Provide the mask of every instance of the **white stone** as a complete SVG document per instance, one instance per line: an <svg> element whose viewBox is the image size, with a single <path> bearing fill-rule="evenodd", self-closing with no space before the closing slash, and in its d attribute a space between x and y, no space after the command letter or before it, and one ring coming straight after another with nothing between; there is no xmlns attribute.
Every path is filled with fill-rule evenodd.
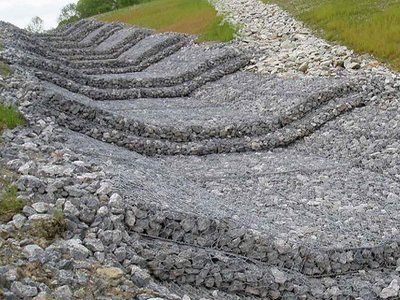
<svg viewBox="0 0 400 300"><path fill-rule="evenodd" d="M33 208L37 211L35 212L41 213L45 213L49 210L50 206L48 203L42 202L39 202L32 204L32 208Z"/></svg>
<svg viewBox="0 0 400 300"><path fill-rule="evenodd" d="M397 279L393 279L388 287L385 288L381 291L380 296L381 298L385 299L398 296L399 291L400 287Z"/></svg>
<svg viewBox="0 0 400 300"><path fill-rule="evenodd" d="M74 216L78 216L79 215L79 211L70 201L66 201L64 205L64 210L63 210L65 214Z"/></svg>
<svg viewBox="0 0 400 300"><path fill-rule="evenodd" d="M287 281L287 277L285 273L281 271L276 268L271 268L271 272L275 279L275 282L281 284L285 283Z"/></svg>

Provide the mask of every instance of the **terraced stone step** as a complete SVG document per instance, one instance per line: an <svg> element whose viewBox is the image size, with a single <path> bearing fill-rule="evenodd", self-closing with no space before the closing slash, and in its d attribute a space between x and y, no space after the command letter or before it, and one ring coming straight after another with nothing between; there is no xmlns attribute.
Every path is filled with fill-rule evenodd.
<svg viewBox="0 0 400 300"><path fill-rule="evenodd" d="M187 96L192 92L206 83L210 81L216 80L226 75L236 71L248 63L247 57L239 56L222 63L205 71L192 78L189 77L186 81L184 77L178 81L175 85L168 86L135 88L127 89L102 89L79 84L56 74L45 71L36 72L37 77L43 80L53 83L70 91L90 97L94 100L123 100L139 98L158 98L181 97Z"/></svg>
<svg viewBox="0 0 400 300"><path fill-rule="evenodd" d="M351 236L330 226L341 226L338 220L346 221L351 215L354 219L351 224L357 224L362 228L378 223L389 231L396 221L393 217L386 224L361 213L333 213L338 208L299 201L294 193L293 184L287 184L295 178L302 178L304 194L309 191L309 187L326 177L325 186L320 186L320 191L341 199L343 190L351 196L353 191L340 186L347 181L343 175L352 169L351 180L362 186L365 180L373 182L377 175L360 169L355 171L351 166L313 156L305 157L300 153L285 150L272 152L205 156L201 157L167 157L162 161L142 157L135 153L96 141L90 141L82 135L74 137L69 143L71 147L85 153L102 154L96 159L113 162L112 169L119 170L118 189L123 192L127 222L131 231L154 240L194 251L205 249L217 257L226 256L260 266L267 270L275 266L283 271L301 278L346 274L356 271L395 267L400 254L399 241L389 239L380 245L373 244L383 227L373 232L365 232L363 237L358 236L359 242ZM264 189L261 185L255 194L251 187L250 179L278 184L278 188L271 187L270 192L259 194ZM347 201L355 206L362 203L367 190L354 186L359 195ZM163 266L164 258L155 258L154 252L142 251L148 255L150 266L156 262ZM377 206L370 214L376 214L384 204L378 199L371 199L368 205ZM214 183L220 184L221 188L234 188L230 193L221 194ZM381 187L381 192L393 183L386 183ZM381 213L378 218L387 219L387 214ZM320 223L327 225L322 232L319 227ZM174 274L168 267L164 272ZM297 168L293 169L292 161ZM313 224L311 229L307 224ZM236 181L231 183L226 180Z"/></svg>
<svg viewBox="0 0 400 300"><path fill-rule="evenodd" d="M85 97L71 94L64 90L64 101L71 98L78 103L65 105L50 101L49 105L58 111L60 107L70 107L59 111L68 114L80 115L88 110L96 112L96 120L109 119L105 124L111 130L115 129L119 132L153 139L168 140L172 142L186 142L216 138L214 145L219 146L232 144L236 141L250 145L252 141L274 139L270 136L261 137L273 132L297 120L297 126L309 125L308 129L304 128L302 135L308 134L328 120L362 103L357 100L357 94L350 96L356 91L356 87L338 82L334 88L310 94L305 89L304 96L292 94L284 103L282 96L287 93L291 82L282 90L282 94L275 95L276 102L269 96L259 97L258 102L248 101L250 95L246 93L236 95L235 100L216 96L225 90L225 85L221 80L197 91L195 95L188 98L154 99L141 99L133 101L108 101L96 103ZM259 89L263 91L268 95L268 90L273 89L276 83L273 79L264 82L258 81ZM302 119L305 115L316 116L323 116L326 112L326 117L314 121L319 125L310 126L309 119ZM239 75L232 75L226 78L226 83L235 81ZM349 101L345 99L334 99L348 93ZM247 75L249 81L255 80L253 76ZM237 152L252 148L238 148ZM265 105L264 110L260 111L260 105ZM293 137L288 129L287 136ZM301 137L300 132L292 131ZM189 147L187 143L180 146ZM307 89L315 90L316 86ZM251 141L245 139L253 137ZM246 78L246 73L241 75ZM310 83L304 82L305 86Z"/></svg>
<svg viewBox="0 0 400 300"><path fill-rule="evenodd" d="M91 33L101 27L104 23L96 20L94 19L87 19L89 20L84 23L83 23L77 28L76 28L71 32L65 36L46 36L45 38L47 42L52 43L65 43L66 39L70 42L74 42L73 41L77 42L82 40L86 37Z"/></svg>
<svg viewBox="0 0 400 300"><path fill-rule="evenodd" d="M94 76L97 72L92 70L99 70L99 73L108 74L103 68L108 67L111 71L115 68L128 68L133 67L142 70L147 66L169 56L181 49L189 40L180 35L172 35L166 38L162 38L158 37L158 42L150 47L142 47L139 42L130 44L131 49L135 49L137 54L134 59L124 56L126 52L121 54L118 59L112 59L105 61L69 61L64 59L60 60L52 60L41 57L37 55L22 55L15 61L27 66L55 72L59 74L87 85L92 77L87 76L75 68L81 68L90 67ZM225 54L226 58L239 54L231 49L224 49L226 54L222 50L220 55L216 50L212 53L208 63L209 64L218 59L223 59L222 55ZM200 48L199 50L193 51L195 56L191 58L199 60L201 56L205 57ZM190 62L181 62L181 69ZM114 88L118 82L124 83L120 80L117 82L112 82ZM199 61L194 67L200 68ZM88 70L83 70L86 74ZM135 74L130 74L131 78ZM93 77L92 82L97 77ZM203 58L206 64L207 60ZM153 36L149 38L155 39ZM104 77L106 81L108 77ZM125 88L122 84L121 88ZM101 87L106 87L102 85Z"/></svg>
<svg viewBox="0 0 400 300"><path fill-rule="evenodd" d="M134 28L133 30L129 30L129 33L124 38L120 40L113 46L107 50L101 51L92 50L75 48L67 51L69 54L73 53L73 55L65 55L65 58L59 54L64 51L59 49L49 48L47 43L42 40L35 39L25 33L14 30L13 34L16 35L16 39L11 40L11 43L18 49L22 49L31 53L33 53L46 58L58 61L65 61L72 58L75 60L83 60L87 59L92 60L101 59L99 60L108 59L114 59L119 57L123 53L131 48L136 43L153 32L151 30L138 28ZM111 38L118 33L118 31L110 37ZM74 46L78 47L79 43Z"/></svg>
<svg viewBox="0 0 400 300"><path fill-rule="evenodd" d="M82 19L74 23L72 23L66 24L61 27L57 28L56 29L49 32L42 33L36 34L40 37L54 37L59 38L64 36L66 37L76 31L81 27L83 27L91 22L90 19Z"/></svg>
<svg viewBox="0 0 400 300"><path fill-rule="evenodd" d="M123 24L117 23L111 23L109 24L105 24L100 27L92 32L83 39L77 43L75 42L66 42L62 43L58 42L52 44L56 51L61 54L61 55L65 55L72 54L76 51L77 48L93 48L101 43L120 30L124 28ZM56 50L57 48L61 50Z"/></svg>
<svg viewBox="0 0 400 300"><path fill-rule="evenodd" d="M51 61L38 61L35 59L31 60L31 66L36 66L44 72L50 71L57 74L78 84L88 87L94 87L104 89L118 89L122 92L127 89L140 88L144 88L165 87L177 85L192 80L201 74L235 59L235 58L240 57L240 53L230 48L226 49L204 52L201 50L191 51L195 53L184 53L189 51L182 51L165 58L160 62L153 65L145 71L136 73L112 75L107 75L92 76L81 74L73 69L64 67L61 63L53 66ZM182 59L175 63L176 56L188 56L187 60ZM173 64L174 68L168 68L168 64Z"/></svg>

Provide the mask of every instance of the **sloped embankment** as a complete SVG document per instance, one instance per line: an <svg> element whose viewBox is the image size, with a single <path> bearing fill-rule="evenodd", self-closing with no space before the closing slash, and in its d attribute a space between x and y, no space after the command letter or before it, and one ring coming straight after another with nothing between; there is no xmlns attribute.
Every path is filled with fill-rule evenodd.
<svg viewBox="0 0 400 300"><path fill-rule="evenodd" d="M322 133L334 123L340 132L342 121L352 116L355 122L363 122L357 118L375 107L376 95L383 95L382 83L378 77L372 81L362 77L331 79L320 78L289 80L239 71L249 61L246 53L229 45L197 46L190 36L173 33L154 34L151 30L114 23L104 23L93 20L84 20L49 35L32 35L3 23L5 33L5 57L16 66L35 75L41 86L40 95L33 102L35 112L53 117L59 125L73 130L64 130L66 147L106 169L122 198L114 199L105 205L111 209L113 217L99 215L95 220L88 220L77 210L70 218L76 222L85 222L90 229L90 239L99 240L105 247L101 252L113 263L128 268L133 261L118 261L122 241L121 230L131 237L125 248L142 258L141 262L158 280L174 283L177 290L185 286L214 289L245 297L256 297L316 299L370 297L378 297L391 282L394 287L397 281L394 271L400 258L396 193L399 186L398 180L387 173L390 167L378 169L339 150L344 155L321 155L329 142ZM322 144L318 149L309 144L303 145L311 139ZM79 198L65 193L80 208Z"/></svg>

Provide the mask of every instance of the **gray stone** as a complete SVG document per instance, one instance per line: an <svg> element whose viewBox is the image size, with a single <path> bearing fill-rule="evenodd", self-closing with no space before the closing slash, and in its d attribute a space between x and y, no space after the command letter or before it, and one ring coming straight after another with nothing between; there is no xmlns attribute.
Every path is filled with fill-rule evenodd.
<svg viewBox="0 0 400 300"><path fill-rule="evenodd" d="M60 284L63 284L70 285L74 284L76 280L75 281L75 276L73 272L72 271L64 270L59 270L58 273L57 278Z"/></svg>
<svg viewBox="0 0 400 300"><path fill-rule="evenodd" d="M73 293L68 285L64 285L60 287L59 287L54 290L54 296L55 300L68 300L72 299L73 295Z"/></svg>
<svg viewBox="0 0 400 300"><path fill-rule="evenodd" d="M78 260L82 260L86 259L89 255L90 254L90 250L86 248L86 247L82 245L80 240L76 240L75 239L71 240L65 241L64 246L69 252L72 258Z"/></svg>
<svg viewBox="0 0 400 300"><path fill-rule="evenodd" d="M274 277L276 283L282 284L286 282L287 281L287 277L285 273L281 271L276 268L271 268L271 272Z"/></svg>
<svg viewBox="0 0 400 300"><path fill-rule="evenodd" d="M66 201L64 205L64 207L63 212L68 216L79 216L80 212L79 211L76 207L76 206L71 203L70 201Z"/></svg>
<svg viewBox="0 0 400 300"><path fill-rule="evenodd" d="M12 283L11 287L11 291L16 295L19 297L23 298L28 297L33 297L37 295L38 293L38 291L36 287L25 285L18 281L16 281Z"/></svg>
<svg viewBox="0 0 400 300"><path fill-rule="evenodd" d="M86 238L88 239L84 239L83 243L84 241L85 246L94 252L98 252L99 251L101 252L105 250L103 243L102 244L101 240L95 239L90 239Z"/></svg>
<svg viewBox="0 0 400 300"><path fill-rule="evenodd" d="M24 225L27 219L26 217L21 214L16 214L15 216L14 214L12 221L11 220L10 224L14 225L16 229L21 229Z"/></svg>
<svg viewBox="0 0 400 300"><path fill-rule="evenodd" d="M381 298L385 299L398 296L400 287L397 279L393 279L390 284L390 285L385 288L381 291L380 296Z"/></svg>
<svg viewBox="0 0 400 300"><path fill-rule="evenodd" d="M120 214L125 212L124 206L125 208L124 202L122 198L119 194L115 193L113 194L112 194L109 201L109 205L111 209L111 212Z"/></svg>
<svg viewBox="0 0 400 300"><path fill-rule="evenodd" d="M49 210L50 206L48 203L42 202L37 202L33 204L32 203L32 208L38 213L45 213Z"/></svg>
<svg viewBox="0 0 400 300"><path fill-rule="evenodd" d="M42 255L44 252L44 250L39 246L35 244L31 244L24 247L24 251L27 255L28 259L35 259Z"/></svg>
<svg viewBox="0 0 400 300"><path fill-rule="evenodd" d="M126 213L125 217L125 221L127 225L131 228L133 228L135 226L136 218L134 213L132 212L134 211L128 210Z"/></svg>

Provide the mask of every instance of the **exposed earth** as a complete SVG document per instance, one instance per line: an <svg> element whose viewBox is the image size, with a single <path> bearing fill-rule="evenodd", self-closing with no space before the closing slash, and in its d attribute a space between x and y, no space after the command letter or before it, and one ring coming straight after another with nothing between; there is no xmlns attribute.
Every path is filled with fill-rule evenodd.
<svg viewBox="0 0 400 300"><path fill-rule="evenodd" d="M18 106L28 121L25 127L4 131L0 151L2 164L17 176L18 196L28 201L22 212L0 226L0 297L7 299L289 299L400 299L400 76L368 57L356 55L343 46L329 45L277 7L250 0L213 0L214 7L231 21L242 25L241 36L229 43L196 44L195 37L177 33L156 34L150 29L86 19L45 34L30 34L8 23L0 23L1 56L14 70L13 75L0 80L1 102Z"/></svg>

